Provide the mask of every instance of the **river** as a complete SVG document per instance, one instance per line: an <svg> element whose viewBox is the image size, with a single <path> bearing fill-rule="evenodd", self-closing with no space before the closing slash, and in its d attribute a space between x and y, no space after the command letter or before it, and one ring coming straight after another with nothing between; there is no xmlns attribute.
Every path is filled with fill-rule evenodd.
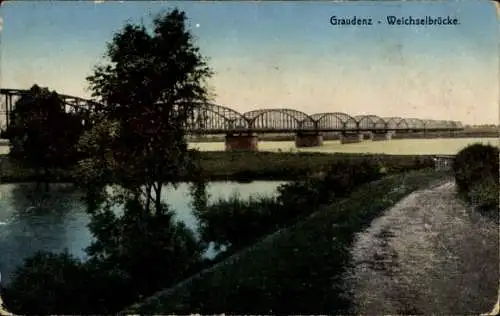
<svg viewBox="0 0 500 316"><path fill-rule="evenodd" d="M8 282L16 266L22 264L23 260L40 250L58 252L68 249L70 253L82 259L86 257L84 249L91 242L92 237L87 227L89 219L85 211L85 206L81 201L82 193L68 184L52 184L48 195L35 190L35 184L1 184L0 189L0 271L2 275L2 282ZM226 198L233 194L239 194L241 198L246 198L256 195L271 195L275 193L277 187L284 182L266 181L257 181L249 183L225 182L214 182L208 185L207 191L211 200L219 198ZM177 189L167 188L163 197L176 212L176 220L183 221L191 230L197 231L197 219L192 215L191 201L188 184L181 184ZM213 250L209 249L207 256L214 256Z"/></svg>
<svg viewBox="0 0 500 316"><path fill-rule="evenodd" d="M341 144L340 141L325 141L321 147L302 148L296 149L294 141L259 141L258 148L264 151L307 151L312 152L335 153L343 152L346 153L361 153L384 154L407 155L454 155L468 145L475 143L492 144L490 145L499 146L499 138L436 138L434 139L396 139L388 141L377 141L375 142L368 140L363 141L359 143L345 144ZM190 143L191 148L197 148L202 151L218 151L226 149L224 142L208 142L206 143Z"/></svg>
<svg viewBox="0 0 500 316"><path fill-rule="evenodd" d="M499 138L435 138L433 139L396 139L388 141L379 141L375 142L368 140L363 141L359 143L345 144L341 144L339 140L325 141L321 147L304 148L296 149L294 141L259 141L259 150L266 151L302 151L332 153L344 152L347 153L366 153L383 154L432 155L436 154L441 155L454 155L463 148L470 144L477 143L490 144L495 146L499 145ZM197 148L202 151L220 151L225 150L225 146L224 142L206 142L204 143L190 143L190 148ZM8 153L8 147L4 139L0 144L0 154L4 154Z"/></svg>

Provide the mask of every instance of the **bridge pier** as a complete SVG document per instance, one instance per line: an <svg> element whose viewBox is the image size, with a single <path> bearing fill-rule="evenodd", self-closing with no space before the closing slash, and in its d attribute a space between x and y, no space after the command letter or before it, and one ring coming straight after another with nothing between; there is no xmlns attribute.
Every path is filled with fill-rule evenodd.
<svg viewBox="0 0 500 316"><path fill-rule="evenodd" d="M258 151L258 136L252 133L241 133L239 134L226 134L225 141L225 150L228 151L240 150L245 151Z"/></svg>
<svg viewBox="0 0 500 316"><path fill-rule="evenodd" d="M362 141L363 139L363 135L362 133L354 132L342 132L342 133L340 136L340 140L341 144L356 143L358 143Z"/></svg>
<svg viewBox="0 0 500 316"><path fill-rule="evenodd" d="M363 132L362 135L363 136L362 140L372 140L374 139L374 135L375 133L379 133L381 132L377 132L367 131L368 132Z"/></svg>
<svg viewBox="0 0 500 316"><path fill-rule="evenodd" d="M297 148L310 147L319 147L323 145L323 137L320 133L316 132L310 132L308 133L300 132L296 134L295 139L295 144Z"/></svg>
<svg viewBox="0 0 500 316"><path fill-rule="evenodd" d="M382 141L391 140L393 135L393 131L388 131L386 132L371 132L370 135L370 140L375 141Z"/></svg>

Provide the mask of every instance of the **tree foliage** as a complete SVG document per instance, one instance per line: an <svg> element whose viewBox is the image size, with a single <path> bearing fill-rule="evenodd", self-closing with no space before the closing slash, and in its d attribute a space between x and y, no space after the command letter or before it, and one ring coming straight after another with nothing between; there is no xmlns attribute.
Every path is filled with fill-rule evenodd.
<svg viewBox="0 0 500 316"><path fill-rule="evenodd" d="M77 158L76 144L83 130L82 120L78 115L66 112L64 104L56 92L35 85L16 102L14 110L10 114L10 124L5 134L10 141L10 148L9 155L22 163L25 167L48 171L56 167L64 167L76 162Z"/></svg>
<svg viewBox="0 0 500 316"><path fill-rule="evenodd" d="M212 73L194 43L194 39L185 26L186 15L180 11L174 10L154 19L152 35L144 26L127 24L122 31L115 35L112 42L108 44L107 63L96 67L94 74L88 78L94 96L106 105L102 110L106 118L119 123L118 134L113 143L113 160L121 172L120 184L131 188L144 185L146 203L156 203L159 209L162 184L175 181L189 166L189 154L185 138L187 122L192 120L192 115L201 102L205 102L209 97L206 81ZM157 199L151 200L153 190Z"/></svg>

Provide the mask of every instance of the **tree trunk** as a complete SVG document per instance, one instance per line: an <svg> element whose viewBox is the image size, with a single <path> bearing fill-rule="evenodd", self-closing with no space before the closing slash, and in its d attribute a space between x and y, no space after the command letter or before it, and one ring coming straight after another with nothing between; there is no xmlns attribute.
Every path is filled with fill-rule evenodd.
<svg viewBox="0 0 500 316"><path fill-rule="evenodd" d="M162 189L163 183L162 181L158 181L156 184L155 189L155 195L156 193L155 200L155 210L157 214L162 213L161 196Z"/></svg>

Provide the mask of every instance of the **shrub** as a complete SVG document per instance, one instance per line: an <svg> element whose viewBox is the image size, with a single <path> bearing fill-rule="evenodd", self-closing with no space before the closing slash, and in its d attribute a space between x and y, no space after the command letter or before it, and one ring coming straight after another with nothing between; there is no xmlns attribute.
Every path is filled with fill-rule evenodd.
<svg viewBox="0 0 500 316"><path fill-rule="evenodd" d="M270 233L294 223L300 219L315 212L319 206L330 202L335 198L347 196L355 186L381 178L380 165L364 160L347 160L337 162L331 165L322 177L316 178L310 178L285 184L277 188L277 198L260 198L243 201L236 195L227 200L221 199L195 212L199 220L202 238L205 243L214 242L216 247L227 246L231 252L250 244Z"/></svg>
<svg viewBox="0 0 500 316"><path fill-rule="evenodd" d="M459 193L463 197L481 209L494 209L498 213L499 171L499 148L490 145L474 144L463 149L456 155L453 166L455 178Z"/></svg>
<svg viewBox="0 0 500 316"><path fill-rule="evenodd" d="M80 314L115 313L123 307L123 302L129 302L133 300L133 291L130 291L130 280L126 274L116 269L101 269L92 263L83 263L66 252L58 254L43 252L39 252L25 260L24 264L17 269L12 280L5 289L3 296L7 310L17 314Z"/></svg>
<svg viewBox="0 0 500 316"><path fill-rule="evenodd" d="M24 265L20 267L16 270L12 281L4 290L3 297L7 309L16 314L69 314L86 312L87 299L84 284L88 276L81 262L67 253L56 254L40 252L25 260Z"/></svg>
<svg viewBox="0 0 500 316"><path fill-rule="evenodd" d="M220 199L206 207L202 212L198 212L197 216L200 222L201 237L206 242L214 242L216 249L220 249L223 246L236 248L240 248L252 242L261 236L273 230L274 226L273 214L277 211L277 204L274 198L270 198L260 197L247 200L243 200L237 195L233 195L228 200Z"/></svg>
<svg viewBox="0 0 500 316"><path fill-rule="evenodd" d="M498 180L495 181L493 178L486 178L485 180L474 186L469 191L466 196L471 203L482 213L486 215L498 217L499 195L499 189Z"/></svg>
<svg viewBox="0 0 500 316"><path fill-rule="evenodd" d="M488 178L493 178L498 180L499 168L499 149L490 145L474 144L463 149L456 155L453 166L457 186L462 193L469 192L471 187L479 183Z"/></svg>
<svg viewBox="0 0 500 316"><path fill-rule="evenodd" d="M350 192L357 185L378 179L381 177L380 167L377 164L364 160L358 161L349 161L336 163L330 166L323 181L323 185L326 186L325 194L332 193L336 194L338 196L344 196Z"/></svg>

